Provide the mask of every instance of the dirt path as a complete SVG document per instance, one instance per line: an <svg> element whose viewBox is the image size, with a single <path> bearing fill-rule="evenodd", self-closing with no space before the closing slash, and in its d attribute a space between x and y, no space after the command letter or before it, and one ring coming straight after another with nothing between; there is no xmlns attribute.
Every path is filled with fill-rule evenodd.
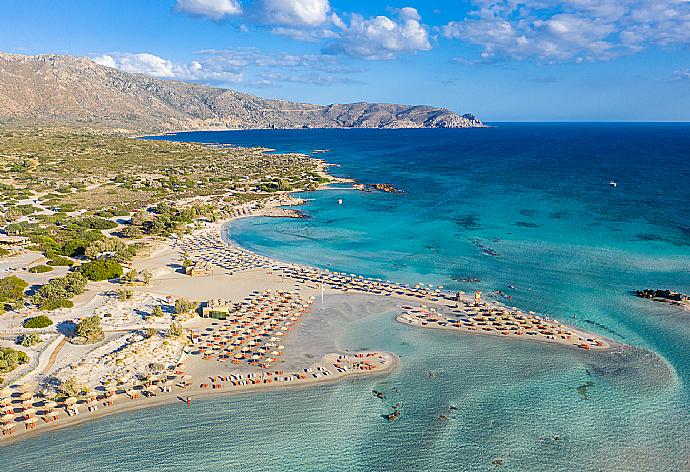
<svg viewBox="0 0 690 472"><path fill-rule="evenodd" d="M67 338L63 338L61 341L51 354L50 356L47 364L42 373L46 373L51 369L55 362L57 358L57 356L67 342Z"/></svg>

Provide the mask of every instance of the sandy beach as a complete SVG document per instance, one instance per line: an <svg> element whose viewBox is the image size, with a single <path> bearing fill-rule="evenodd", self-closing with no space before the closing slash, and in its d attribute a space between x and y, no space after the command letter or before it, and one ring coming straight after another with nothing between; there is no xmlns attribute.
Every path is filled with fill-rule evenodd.
<svg viewBox="0 0 690 472"><path fill-rule="evenodd" d="M241 248L228 238L232 220L252 216L292 216L279 206L301 203L286 195L258 208L249 205L238 207L230 222L209 223L184 238L159 241L148 256L134 260L133 269L150 271L154 278L149 286L133 287L134 299L122 302L103 294L110 288L108 283L97 284L75 309L77 313L95 313L103 315L105 340L93 346L75 346L57 337L38 357L45 360L1 392L4 435L0 443L77 424L109 414L176 402L193 404L197 398L275 388L294 387L339 381L346 377L382 374L394 368L400 362L394 353L372 351L354 352L326 352L319 360L306 363L301 355L306 346L289 346L290 332L299 329L300 318L309 316L316 299L336 294L373 297L390 297L405 311L395 319L416 328L450 329L465 334L489 334L599 350L612 346L608 341L550 319L463 294L444 291L442 287L420 284L412 286L277 261ZM204 318L190 315L178 318L190 335L185 342L156 335L149 339L142 333L151 328L160 332L172 323L172 301L181 298L209 304L215 300L228 310L226 316ZM36 389L39 383L53 377L63 378L75 377L90 393L81 397L62 398L58 403ZM203 275L188 276L180 262L185 258L205 265ZM159 319L146 316L156 306L169 306ZM74 311L64 310L64 319L76 316Z"/></svg>

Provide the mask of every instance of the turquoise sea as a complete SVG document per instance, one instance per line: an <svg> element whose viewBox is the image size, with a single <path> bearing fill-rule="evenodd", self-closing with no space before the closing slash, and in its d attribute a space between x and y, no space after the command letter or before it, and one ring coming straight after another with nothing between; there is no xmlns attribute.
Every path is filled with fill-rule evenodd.
<svg viewBox="0 0 690 472"><path fill-rule="evenodd" d="M636 298L630 292L639 288L669 288L690 293L690 124L499 124L489 129L455 130L277 130L178 134L164 139L265 146L281 151L333 150L320 156L336 165L332 173L370 183L388 182L405 191L403 195L336 189L302 194L308 219L243 219L231 226L231 237L248 248L279 259L406 282L428 282L456 290L480 290L506 303L568 321L632 347L601 354L538 343L410 328L394 322L395 308L385 300L345 296L328 297L304 323L293 342L314 342L314 356L329 348L390 350L402 356L400 368L388 375L329 385L196 401L191 409L173 405L119 415L0 447L0 471L267 470L325 470L690 471L690 312ZM402 403L402 417L392 424L380 417L390 406L370 393L374 389L385 391L388 403Z"/></svg>

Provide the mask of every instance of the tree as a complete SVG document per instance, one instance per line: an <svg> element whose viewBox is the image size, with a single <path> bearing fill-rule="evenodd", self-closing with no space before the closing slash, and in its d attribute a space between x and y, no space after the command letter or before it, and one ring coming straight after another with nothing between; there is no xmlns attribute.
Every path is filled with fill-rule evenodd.
<svg viewBox="0 0 690 472"><path fill-rule="evenodd" d="M178 298L175 303L175 314L184 314L189 312L193 310L197 307L196 303L187 300L183 298Z"/></svg>
<svg viewBox="0 0 690 472"><path fill-rule="evenodd" d="M101 325L101 321L98 315L82 318L77 325L75 332L77 336L85 338L86 340L90 342L98 340L103 337L103 331Z"/></svg>
<svg viewBox="0 0 690 472"><path fill-rule="evenodd" d="M146 338L150 338L154 336L158 333L158 330L150 327L146 329L144 335Z"/></svg>
<svg viewBox="0 0 690 472"><path fill-rule="evenodd" d="M61 392L65 395L69 397L76 397L82 392L83 388L77 381L76 378L72 377L66 380L62 380L59 387Z"/></svg>
<svg viewBox="0 0 690 472"><path fill-rule="evenodd" d="M153 276L152 275L150 271L146 270L145 270L141 272L141 278L144 284L149 285L151 282Z"/></svg>

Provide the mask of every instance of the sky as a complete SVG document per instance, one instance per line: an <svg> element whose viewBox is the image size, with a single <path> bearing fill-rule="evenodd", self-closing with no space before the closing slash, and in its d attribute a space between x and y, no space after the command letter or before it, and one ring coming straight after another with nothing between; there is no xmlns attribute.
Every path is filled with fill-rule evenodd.
<svg viewBox="0 0 690 472"><path fill-rule="evenodd" d="M265 97L326 104L362 101L433 105L476 115L485 122L512 121L690 121L690 0L386 0L30 0L3 0L0 4L0 51L19 54L65 54L86 56L103 65L163 78L190 81L228 88Z"/></svg>

